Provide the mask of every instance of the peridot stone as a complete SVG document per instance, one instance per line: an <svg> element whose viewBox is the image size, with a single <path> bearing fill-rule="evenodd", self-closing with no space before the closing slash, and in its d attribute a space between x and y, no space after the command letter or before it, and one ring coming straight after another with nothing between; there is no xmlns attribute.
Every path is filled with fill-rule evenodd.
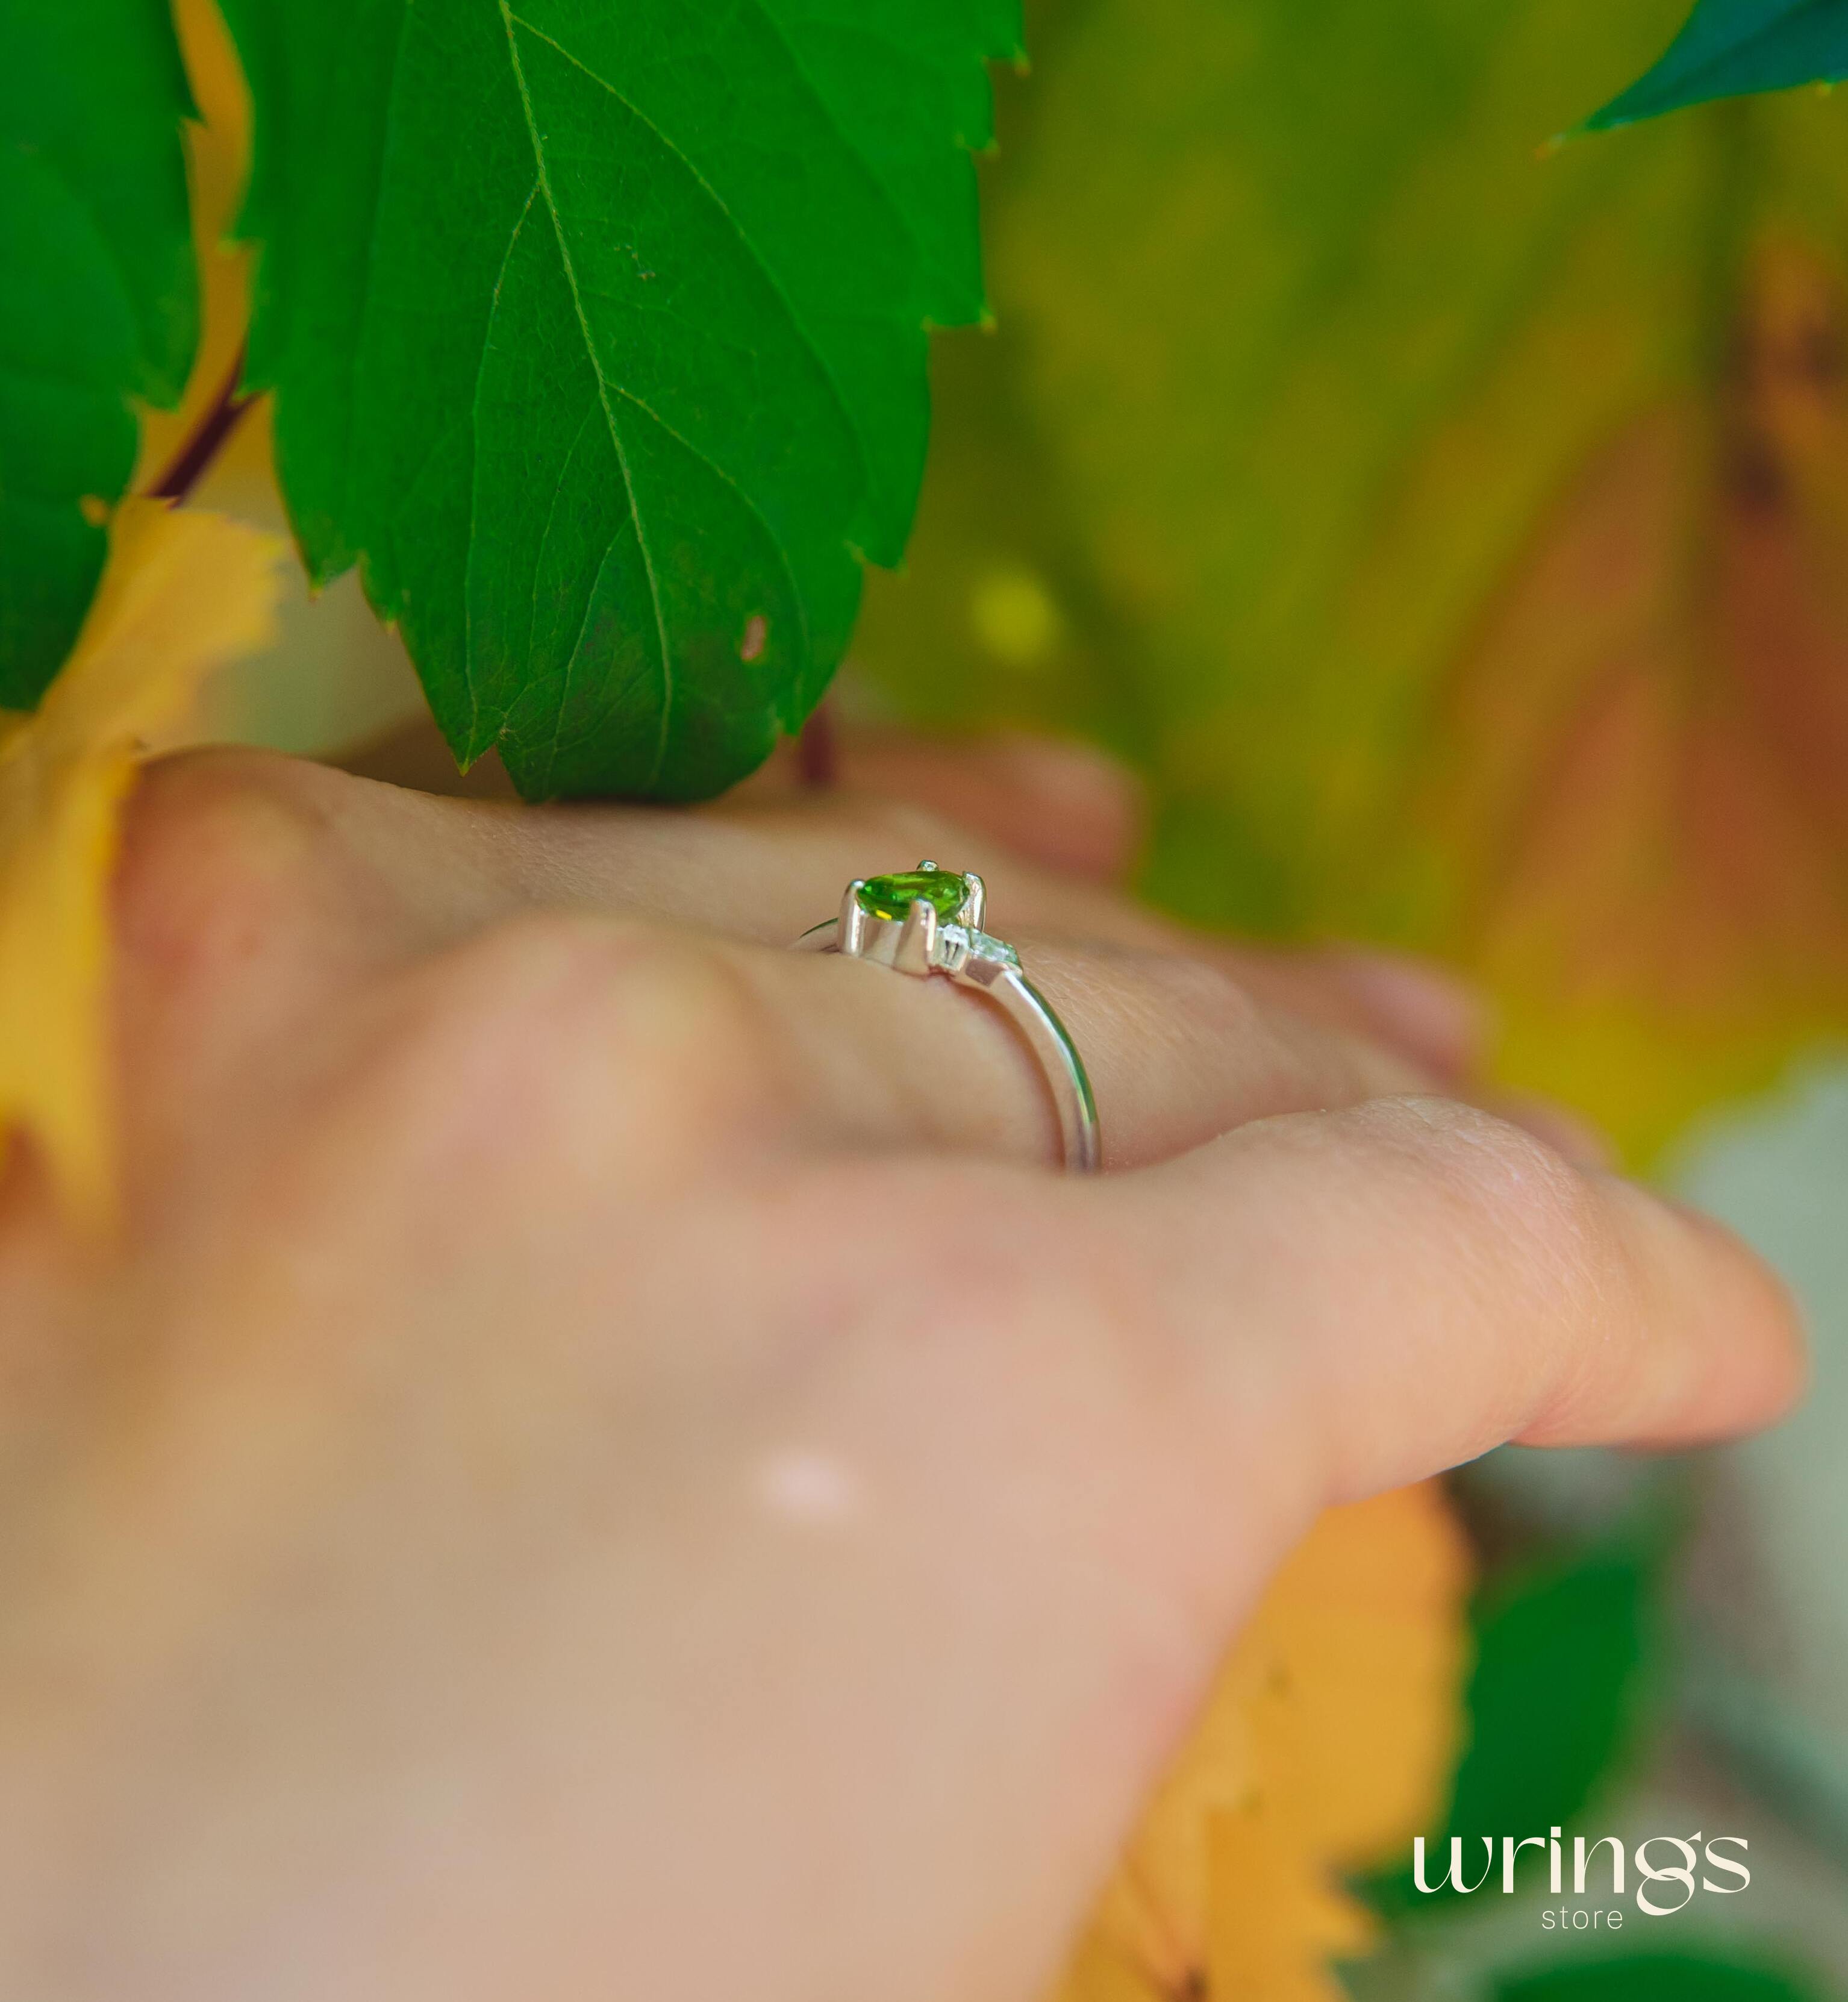
<svg viewBox="0 0 1848 2002"><path fill-rule="evenodd" d="M908 916L912 902L921 900L933 908L942 921L953 918L968 896L968 885L962 874L947 870L919 870L873 877L862 884L857 894L860 905L870 916L901 921Z"/></svg>

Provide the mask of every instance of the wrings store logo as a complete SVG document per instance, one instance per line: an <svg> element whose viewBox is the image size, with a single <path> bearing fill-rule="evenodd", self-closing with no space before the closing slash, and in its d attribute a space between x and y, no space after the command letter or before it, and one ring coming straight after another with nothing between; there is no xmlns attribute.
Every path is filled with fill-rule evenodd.
<svg viewBox="0 0 1848 2002"><path fill-rule="evenodd" d="M1588 1842L1581 1835L1571 1842L1571 1897L1603 1896L1603 1889L1589 1889L1590 1879L1608 1867L1609 1895L1621 1900L1633 1885L1635 1906L1644 1916L1660 1919L1683 1910L1700 1894L1735 1895L1749 1887L1748 1841L1744 1836L1724 1836L1708 1839L1698 1831L1690 1838L1656 1835L1639 1840L1627 1856L1623 1843L1613 1835ZM1450 1837L1448 1875L1430 1880L1426 1840L1418 1836L1414 1843L1414 1880L1419 1892L1428 1896L1448 1889L1467 1896L1486 1887L1496 1867L1497 1837L1480 1836L1486 1853L1480 1875L1468 1882L1466 1839ZM1516 1889L1516 1862L1529 1847L1540 1850L1549 1867L1549 1890L1554 1897L1565 1897L1565 1859L1560 1827L1554 1826L1546 1836L1500 1837L1501 1892L1512 1896ZM1621 1907L1596 1909L1564 1904L1542 1913L1543 1929L1620 1930L1625 1915ZM1528 1889L1542 1858L1527 1865Z"/></svg>

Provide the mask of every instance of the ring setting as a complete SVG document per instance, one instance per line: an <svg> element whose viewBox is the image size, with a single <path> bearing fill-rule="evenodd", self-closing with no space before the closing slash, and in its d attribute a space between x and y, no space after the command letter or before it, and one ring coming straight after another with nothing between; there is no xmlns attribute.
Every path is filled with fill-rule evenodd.
<svg viewBox="0 0 1848 2002"><path fill-rule="evenodd" d="M975 872L950 870L925 860L914 870L853 880L845 889L838 916L812 928L796 941L797 949L839 953L916 977L940 975L985 992L1005 1010L1039 1059L1058 1114L1065 1164L1070 1172L1093 1172L1100 1166L1101 1147L1094 1097L1082 1059L1055 1012L1023 971L1014 947L985 931L986 886Z"/></svg>

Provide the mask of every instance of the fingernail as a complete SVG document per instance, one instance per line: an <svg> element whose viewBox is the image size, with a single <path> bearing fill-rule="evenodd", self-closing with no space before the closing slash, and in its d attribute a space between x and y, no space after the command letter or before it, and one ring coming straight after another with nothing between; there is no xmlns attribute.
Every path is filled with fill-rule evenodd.
<svg viewBox="0 0 1848 2002"><path fill-rule="evenodd" d="M1447 1081L1456 1081L1473 1071L1480 1059L1487 1030L1487 1008L1480 997L1463 981L1426 962L1395 954L1347 952L1334 956L1337 973L1371 1019L1376 1033Z"/></svg>

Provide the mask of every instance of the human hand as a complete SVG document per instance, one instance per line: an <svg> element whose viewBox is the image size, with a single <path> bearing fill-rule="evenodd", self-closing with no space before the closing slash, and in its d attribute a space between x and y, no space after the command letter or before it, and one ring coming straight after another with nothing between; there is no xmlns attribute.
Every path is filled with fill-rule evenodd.
<svg viewBox="0 0 1848 2002"><path fill-rule="evenodd" d="M808 2002L1031 2002L1267 1574L1320 1507L1433 1472L1502 1441L1683 1442L1763 1422L1795 1393L1799 1352L1780 1290L1730 1237L1446 1092L1467 1061L1462 1019L1408 975L1369 963L1241 954L1186 937L1068 873L1108 870L1126 822L1111 786L1086 766L1019 750L989 793L951 766L967 829L853 791L819 801L767 790L706 813L518 809L428 798L285 760L218 753L152 770L132 811L120 897L127 1209L120 1254L106 1261L63 1234L29 1160L8 1170L0 1249L0 1992L47 2002L478 2002L537 1996ZM1040 1078L1004 1024L966 991L782 948L861 876L926 855L985 874L995 930L1016 942L1090 1062L1114 1174L1087 1182L1048 1173L1055 1130ZM1045 849L1068 874L1025 862L984 828Z"/></svg>

